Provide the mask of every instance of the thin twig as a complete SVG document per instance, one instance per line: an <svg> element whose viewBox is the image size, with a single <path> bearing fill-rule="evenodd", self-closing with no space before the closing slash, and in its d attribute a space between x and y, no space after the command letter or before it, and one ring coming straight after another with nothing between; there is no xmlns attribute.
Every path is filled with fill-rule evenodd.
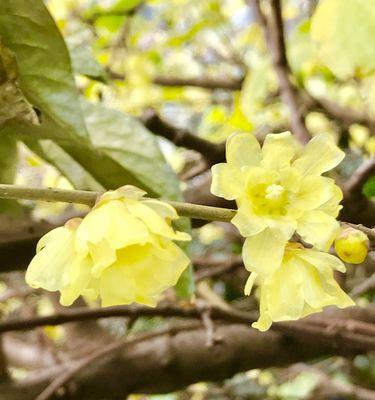
<svg viewBox="0 0 375 400"><path fill-rule="evenodd" d="M302 100L297 89L290 80L291 70L286 55L286 50L283 24L280 0L270 0L270 11L272 26L261 9L260 0L249 0L249 4L254 6L254 10L258 20L263 29L275 72L277 76L282 99L284 103L289 110L291 129L294 134L302 143L306 143L309 139L310 135L306 127Z"/></svg>
<svg viewBox="0 0 375 400"><path fill-rule="evenodd" d="M188 319L201 319L201 311L195 307L186 308L170 305L162 306L155 308L135 305L133 306L124 306L90 309L85 308L72 310L54 315L14 321L7 321L0 323L0 333L12 331L32 329L36 327L48 325L54 326L76 321L124 316L129 317L151 316L172 317L176 317ZM272 329L278 331L285 333L291 336L304 337L316 340L317 335L323 342L334 340L343 343L366 350L375 350L375 328L372 324L363 322L354 324L353 322L343 321L337 319L323 318L316 317L296 322L281 322L273 324ZM233 323L243 323L248 325L257 319L256 313L243 312L235 309L225 309L217 307L211 307L210 316L213 320L223 321Z"/></svg>
<svg viewBox="0 0 375 400"><path fill-rule="evenodd" d="M371 176L375 176L375 157L372 157L361 164L346 183L344 189L345 196L351 198L355 198L362 197L362 187Z"/></svg>
<svg viewBox="0 0 375 400"><path fill-rule="evenodd" d="M102 193L93 191L69 190L50 188L40 188L12 185L0 184L0 198L34 200L39 200L55 202L62 202L84 204L91 206L93 206L98 198ZM235 210L188 203L167 201L168 203L174 207L180 216L184 216L192 218L207 220L213 220L217 221L228 222L234 217L236 212Z"/></svg>
<svg viewBox="0 0 375 400"><path fill-rule="evenodd" d="M103 194L102 192L75 190L70 190L51 188L39 188L14 185L0 184L0 198L34 200L39 200L53 202L62 202L82 204L93 206L99 196ZM170 201L165 201L174 207L180 216L183 216L197 219L215 221L230 222L236 214L236 210L232 209L208 206L189 203ZM357 229L368 233L369 229L374 232L374 229L366 228L361 225L353 225ZM369 236L371 237L375 234L371 233ZM344 221L340 223L346 224Z"/></svg>
<svg viewBox="0 0 375 400"><path fill-rule="evenodd" d="M375 273L373 273L370 277L366 279L358 285L354 287L350 293L350 296L355 297L357 297L371 290L375 290Z"/></svg>
<svg viewBox="0 0 375 400"><path fill-rule="evenodd" d="M145 127L155 134L166 138L178 146L184 147L199 152L207 161L209 166L219 162L223 162L225 159L225 143L219 143L219 144L211 142L192 133L187 130L174 127L158 116L153 109L148 109L141 118L141 120Z"/></svg>

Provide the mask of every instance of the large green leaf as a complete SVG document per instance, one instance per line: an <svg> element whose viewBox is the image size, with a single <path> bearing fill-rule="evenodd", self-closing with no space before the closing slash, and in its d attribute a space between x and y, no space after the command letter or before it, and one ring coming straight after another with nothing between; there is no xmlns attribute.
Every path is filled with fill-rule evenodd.
<svg viewBox="0 0 375 400"><path fill-rule="evenodd" d="M149 194L171 199L181 199L181 195L178 178L166 162L161 152L156 138L136 119L118 111L109 109L99 104L85 103L81 105L85 114L87 126L93 146L119 165L122 169L123 184L130 183L145 189ZM91 173L93 165L86 167ZM110 175L116 171L106 171ZM98 160L94 158L92 161L97 164Z"/></svg>
<svg viewBox="0 0 375 400"><path fill-rule="evenodd" d="M53 19L44 5L42 0L0 0L0 36L5 46L13 52L17 63L19 85L26 99L41 112L42 124L50 125L50 136L57 136L62 133L59 129L54 129L54 124L62 129L64 139L69 137L73 140L87 136L78 98L78 92L75 86L69 55L66 45Z"/></svg>
<svg viewBox="0 0 375 400"><path fill-rule="evenodd" d="M317 41L319 55L322 61L338 76L344 79L351 76L367 74L375 69L375 47L372 40L375 36L375 4L373 0L321 0L312 19L311 34L313 39Z"/></svg>

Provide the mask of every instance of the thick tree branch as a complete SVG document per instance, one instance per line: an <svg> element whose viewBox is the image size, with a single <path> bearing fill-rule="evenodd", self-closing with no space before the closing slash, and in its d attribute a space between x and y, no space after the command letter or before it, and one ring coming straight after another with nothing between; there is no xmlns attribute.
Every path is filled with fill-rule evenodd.
<svg viewBox="0 0 375 400"><path fill-rule="evenodd" d="M130 344L112 354L107 355L83 369L75 377L76 391L71 394L71 399L110 400L120 400L130 393L165 393L180 389L194 382L212 380L221 380L229 377L238 372L256 368L287 365L296 362L333 354L352 355L358 353L359 349L338 345L336 339L326 343L312 340L307 346L305 341L275 332L261 333L245 325L232 324L216 326L216 334L223 339L209 348L206 344L206 332L204 328L197 328L192 330L172 331ZM0 400L31 400L70 366L62 366L18 384L17 383L0 385Z"/></svg>
<svg viewBox="0 0 375 400"><path fill-rule="evenodd" d="M219 162L223 162L225 159L225 143L221 144L216 144L197 136L186 130L173 127L162 119L152 110L148 110L141 119L141 120L145 127L155 134L166 138L178 146L184 147L199 152L207 161L209 165L212 165Z"/></svg>

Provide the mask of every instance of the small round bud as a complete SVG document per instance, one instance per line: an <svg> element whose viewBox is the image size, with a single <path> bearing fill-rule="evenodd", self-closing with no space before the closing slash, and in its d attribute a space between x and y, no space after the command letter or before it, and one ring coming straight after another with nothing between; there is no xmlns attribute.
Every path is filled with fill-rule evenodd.
<svg viewBox="0 0 375 400"><path fill-rule="evenodd" d="M337 254L343 261L354 264L358 264L362 263L365 259L367 255L369 247L369 240L365 233L360 231L349 227L342 230L341 234L336 238L334 246Z"/></svg>

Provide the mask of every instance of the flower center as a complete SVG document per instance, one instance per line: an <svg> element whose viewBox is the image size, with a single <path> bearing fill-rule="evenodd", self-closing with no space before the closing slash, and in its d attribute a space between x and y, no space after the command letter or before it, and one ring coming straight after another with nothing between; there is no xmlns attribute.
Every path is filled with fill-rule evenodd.
<svg viewBox="0 0 375 400"><path fill-rule="evenodd" d="M284 187L280 185L276 184L270 184L266 189L265 194L265 198L269 200L278 200L284 191Z"/></svg>

